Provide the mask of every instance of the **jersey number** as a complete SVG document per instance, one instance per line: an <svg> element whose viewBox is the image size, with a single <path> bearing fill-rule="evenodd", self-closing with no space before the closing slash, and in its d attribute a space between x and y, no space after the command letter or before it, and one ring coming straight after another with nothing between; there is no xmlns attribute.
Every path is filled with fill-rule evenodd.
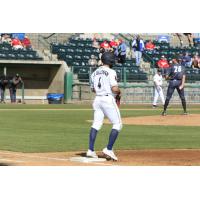
<svg viewBox="0 0 200 200"><path fill-rule="evenodd" d="M174 66L175 70L175 73L180 72L182 71L181 66Z"/></svg>
<svg viewBox="0 0 200 200"><path fill-rule="evenodd" d="M99 79L98 86L99 90L101 87L101 81L100 83L101 79L101 76Z"/></svg>

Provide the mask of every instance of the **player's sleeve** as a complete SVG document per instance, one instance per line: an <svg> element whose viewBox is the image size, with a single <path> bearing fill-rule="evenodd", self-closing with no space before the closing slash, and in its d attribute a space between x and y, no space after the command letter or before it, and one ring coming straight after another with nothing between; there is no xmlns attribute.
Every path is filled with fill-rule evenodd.
<svg viewBox="0 0 200 200"><path fill-rule="evenodd" d="M110 85L111 87L116 86L118 86L117 79L117 75L115 71L113 69L110 74L109 72L109 74L110 78L109 76L110 80Z"/></svg>
<svg viewBox="0 0 200 200"><path fill-rule="evenodd" d="M92 73L90 80L90 86L91 90L94 90L94 73Z"/></svg>

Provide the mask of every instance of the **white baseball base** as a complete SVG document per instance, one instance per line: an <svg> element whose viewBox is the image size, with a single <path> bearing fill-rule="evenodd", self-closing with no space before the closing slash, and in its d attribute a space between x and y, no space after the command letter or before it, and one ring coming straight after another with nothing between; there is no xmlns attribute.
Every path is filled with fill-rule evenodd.
<svg viewBox="0 0 200 200"><path fill-rule="evenodd" d="M72 157L68 160L75 162L87 163L98 162L104 162L107 160L104 158L95 158L81 157Z"/></svg>

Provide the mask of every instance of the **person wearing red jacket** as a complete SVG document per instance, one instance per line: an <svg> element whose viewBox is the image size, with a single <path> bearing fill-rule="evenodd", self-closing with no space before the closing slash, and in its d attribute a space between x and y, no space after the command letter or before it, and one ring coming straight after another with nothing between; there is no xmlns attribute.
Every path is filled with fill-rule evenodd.
<svg viewBox="0 0 200 200"><path fill-rule="evenodd" d="M146 43L145 48L147 50L154 50L155 48L155 43L154 45L151 39L150 41Z"/></svg>
<svg viewBox="0 0 200 200"><path fill-rule="evenodd" d="M103 48L105 51L110 50L110 46L108 42L108 41L105 40L105 41L100 44L100 48Z"/></svg>
<svg viewBox="0 0 200 200"><path fill-rule="evenodd" d="M162 70L161 73L163 76L166 74L166 69L170 67L170 66L167 60L164 55L160 57L162 58L157 62L158 69L159 68Z"/></svg>
<svg viewBox="0 0 200 200"><path fill-rule="evenodd" d="M16 36L14 39L13 37L11 44L14 50L15 48L16 50L19 49L23 49L23 47L21 42Z"/></svg>
<svg viewBox="0 0 200 200"><path fill-rule="evenodd" d="M118 42L114 41L116 40L111 40L109 44L111 48L116 49L118 45Z"/></svg>
<svg viewBox="0 0 200 200"><path fill-rule="evenodd" d="M29 49L33 48L32 47L30 40L26 35L22 41L22 44L24 48Z"/></svg>
<svg viewBox="0 0 200 200"><path fill-rule="evenodd" d="M166 56L161 56L161 59L157 62L157 66L160 68L168 68L169 66L169 64L166 58L164 57Z"/></svg>

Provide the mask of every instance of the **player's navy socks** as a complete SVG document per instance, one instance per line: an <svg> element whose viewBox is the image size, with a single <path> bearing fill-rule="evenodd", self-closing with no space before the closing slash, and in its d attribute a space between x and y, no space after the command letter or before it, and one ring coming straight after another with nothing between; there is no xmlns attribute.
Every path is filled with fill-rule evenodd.
<svg viewBox="0 0 200 200"><path fill-rule="evenodd" d="M94 145L96 138L96 136L98 132L96 129L92 128L91 127L89 138L89 149L92 151L94 151Z"/></svg>
<svg viewBox="0 0 200 200"><path fill-rule="evenodd" d="M112 148L118 136L119 131L115 129L112 129L110 133L109 140L109 144L108 142L107 148L108 150L112 150Z"/></svg>

